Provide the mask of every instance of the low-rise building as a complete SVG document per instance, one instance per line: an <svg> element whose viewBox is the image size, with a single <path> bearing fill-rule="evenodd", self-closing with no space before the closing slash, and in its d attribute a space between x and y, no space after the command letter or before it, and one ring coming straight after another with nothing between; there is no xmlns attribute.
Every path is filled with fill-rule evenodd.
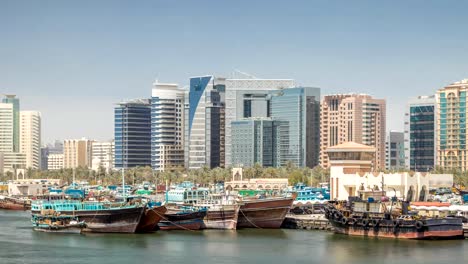
<svg viewBox="0 0 468 264"><path fill-rule="evenodd" d="M429 188L451 187L453 184L453 175L449 174L411 173L395 173L387 174L382 172L378 172L373 169L373 162L376 148L352 142L349 142L328 148L327 150L330 162L330 191L331 199L343 200L347 200L349 196L358 196L365 198L373 196L377 198L382 195L393 197L394 196L409 201L425 201L428 196Z"/></svg>
<svg viewBox="0 0 468 264"><path fill-rule="evenodd" d="M58 186L63 182L59 179L19 179L17 180L13 180L8 182L8 194L12 196L27 196L45 194L48 190L49 187Z"/></svg>
<svg viewBox="0 0 468 264"><path fill-rule="evenodd" d="M48 159L47 166L48 170L59 170L64 168L64 154L50 154L48 155Z"/></svg>

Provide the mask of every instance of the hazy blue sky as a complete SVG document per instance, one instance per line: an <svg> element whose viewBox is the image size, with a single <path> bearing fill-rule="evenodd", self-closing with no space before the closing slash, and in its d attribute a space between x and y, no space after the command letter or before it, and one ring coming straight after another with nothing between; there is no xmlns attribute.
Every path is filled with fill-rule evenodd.
<svg viewBox="0 0 468 264"><path fill-rule="evenodd" d="M357 92L387 99L388 122L387 129L402 129L405 103L408 97L425 94L433 94L435 90L455 81L468 77L468 1L329 1L216 1L40 1L0 0L0 93L15 93L21 97L21 109L42 111L44 140L84 137L108 140L113 137L113 104L123 99L150 97L152 82L156 78L163 82L176 82L185 86L190 76L213 74L228 77L235 68L263 78L295 78L299 84L322 87L322 94Z"/></svg>

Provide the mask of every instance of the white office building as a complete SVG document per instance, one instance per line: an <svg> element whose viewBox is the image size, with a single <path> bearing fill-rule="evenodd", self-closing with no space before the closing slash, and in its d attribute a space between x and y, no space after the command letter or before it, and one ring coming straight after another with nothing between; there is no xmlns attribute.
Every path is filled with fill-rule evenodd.
<svg viewBox="0 0 468 264"><path fill-rule="evenodd" d="M114 167L113 165L115 146L113 139L112 141L104 142L100 142L96 141L92 142L92 169L96 171L100 168L98 167L103 167L106 171L110 171Z"/></svg>
<svg viewBox="0 0 468 264"><path fill-rule="evenodd" d="M156 81L153 85L151 104L151 165L154 170L159 171L163 171L167 169L184 166L184 124L185 120L184 99L186 91L179 88L177 84L160 83Z"/></svg>
<svg viewBox="0 0 468 264"><path fill-rule="evenodd" d="M25 155L26 163L26 168L38 169L40 168L41 154L41 116L40 112L36 111L20 111L20 152Z"/></svg>
<svg viewBox="0 0 468 264"><path fill-rule="evenodd" d="M48 170L59 170L64 168L64 154L49 154L47 162L47 166Z"/></svg>

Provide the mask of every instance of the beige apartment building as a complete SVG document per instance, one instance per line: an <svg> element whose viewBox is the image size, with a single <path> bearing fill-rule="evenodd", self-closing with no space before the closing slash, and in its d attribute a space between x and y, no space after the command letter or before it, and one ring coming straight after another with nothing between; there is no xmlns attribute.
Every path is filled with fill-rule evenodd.
<svg viewBox="0 0 468 264"><path fill-rule="evenodd" d="M41 152L41 116L40 112L36 111L20 111L20 152L24 153L26 160L26 168L38 169L40 168Z"/></svg>
<svg viewBox="0 0 468 264"><path fill-rule="evenodd" d="M468 85L468 78L458 82L456 82L443 88L438 90L436 96L437 105L436 116L436 133L437 137L436 144L436 165L440 166L446 169L459 169L465 172L468 168L467 147L466 143L467 133L466 125L467 109L466 105Z"/></svg>
<svg viewBox="0 0 468 264"><path fill-rule="evenodd" d="M376 151L375 159L373 163L374 169L381 169L385 168L385 146L386 124L386 103L384 99L373 99L370 95L360 94L339 94L324 96L321 106L321 123L320 127L321 131L320 163L322 167L327 168L330 166L328 156L326 150L330 147L348 142L354 142L374 147Z"/></svg>
<svg viewBox="0 0 468 264"><path fill-rule="evenodd" d="M64 154L63 163L64 168L75 168L80 166L82 167L86 167L90 168L92 164L92 140L84 139L73 139L71 140L65 140L64 143L63 150Z"/></svg>

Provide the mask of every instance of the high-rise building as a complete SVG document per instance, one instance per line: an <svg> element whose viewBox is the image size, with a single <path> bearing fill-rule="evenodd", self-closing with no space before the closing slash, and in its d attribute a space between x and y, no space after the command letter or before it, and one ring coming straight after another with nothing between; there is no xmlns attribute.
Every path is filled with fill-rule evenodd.
<svg viewBox="0 0 468 264"><path fill-rule="evenodd" d="M13 104L7 103L1 103L0 106L0 152L14 152L14 127L13 123L14 117Z"/></svg>
<svg viewBox="0 0 468 264"><path fill-rule="evenodd" d="M257 163L265 167L277 167L280 165L278 161L278 151L277 149L280 138L280 122L272 120L271 118L250 118L231 122L231 135L232 143L231 154L233 166L240 167L252 167Z"/></svg>
<svg viewBox="0 0 468 264"><path fill-rule="evenodd" d="M327 168L330 166L326 150L330 147L347 142L353 142L370 146L375 147L376 151L375 159L373 165L375 169L381 169L385 168L385 145L386 123L386 104L384 99L375 99L368 95L356 94L342 94L338 95L328 95L323 98L321 108L321 126L320 124L321 133L320 137L321 147L320 162L321 166Z"/></svg>
<svg viewBox="0 0 468 264"><path fill-rule="evenodd" d="M140 166L151 166L151 104L150 99L138 99L130 101L125 101L118 104L114 109L115 119L114 135L115 137L115 162L114 167L118 169L125 168L130 168Z"/></svg>
<svg viewBox="0 0 468 264"><path fill-rule="evenodd" d="M386 167L384 167L388 170L398 170L405 169L405 163L404 140L404 132L390 131L387 136L385 149Z"/></svg>
<svg viewBox="0 0 468 264"><path fill-rule="evenodd" d="M91 167L92 155L91 151L92 141L87 139L72 139L64 141L64 156L63 160L64 168Z"/></svg>
<svg viewBox="0 0 468 264"><path fill-rule="evenodd" d="M408 103L405 115L405 158L406 168L415 171L429 171L434 168L435 164L436 150L435 151L436 139L436 127L435 123L436 119L436 101L435 96L420 96L411 99Z"/></svg>
<svg viewBox="0 0 468 264"><path fill-rule="evenodd" d="M212 76L204 76L202 77L194 77L190 79L190 89L187 95L188 103L185 110L186 121L185 142L185 163L187 168L192 169L197 169L205 166L212 168L220 166L221 148L221 109L223 106L220 93L217 87L223 85L224 79L216 78Z"/></svg>
<svg viewBox="0 0 468 264"><path fill-rule="evenodd" d="M467 113L467 109L466 104L467 100L468 78L458 82L456 82L443 88L438 90L436 96L437 105L436 114L436 149L437 153L436 158L436 165L440 166L446 169L459 169L466 172L468 165L468 157L466 141L467 135L466 123Z"/></svg>
<svg viewBox="0 0 468 264"><path fill-rule="evenodd" d="M12 104L13 124L13 152L19 152L20 150L20 106L19 99L18 97L17 99L15 95L4 95L6 96L2 99L2 103L7 104Z"/></svg>
<svg viewBox="0 0 468 264"><path fill-rule="evenodd" d="M113 167L114 155L115 149L115 145L113 140L105 142L92 141L92 151L91 149L92 156L92 163L91 168L96 171L101 167L105 169L106 171L110 171Z"/></svg>
<svg viewBox="0 0 468 264"><path fill-rule="evenodd" d="M48 162L47 167L48 170L59 170L64 168L64 154L49 154L47 162Z"/></svg>
<svg viewBox="0 0 468 264"><path fill-rule="evenodd" d="M167 84L155 82L153 86L151 104L151 165L154 170L162 171L176 167L184 167L184 123L185 113L184 104L185 90L179 89L177 84Z"/></svg>
<svg viewBox="0 0 468 264"><path fill-rule="evenodd" d="M245 118L256 117L270 117L271 109L271 97L270 92L284 88L288 88L296 86L294 80L288 79L225 79L225 116L224 120L225 126L224 136L225 165L226 167L232 165L231 154L232 150L231 133L231 122Z"/></svg>
<svg viewBox="0 0 468 264"><path fill-rule="evenodd" d="M289 161L299 167L314 167L319 164L320 144L320 89L308 87L297 87L295 88L289 88L271 92L271 117L276 121L281 121L282 136L278 146L279 156L279 166L285 166Z"/></svg>
<svg viewBox="0 0 468 264"><path fill-rule="evenodd" d="M20 111L20 152L25 154L26 160L26 168L39 169L41 164L41 116L40 112L36 111Z"/></svg>

